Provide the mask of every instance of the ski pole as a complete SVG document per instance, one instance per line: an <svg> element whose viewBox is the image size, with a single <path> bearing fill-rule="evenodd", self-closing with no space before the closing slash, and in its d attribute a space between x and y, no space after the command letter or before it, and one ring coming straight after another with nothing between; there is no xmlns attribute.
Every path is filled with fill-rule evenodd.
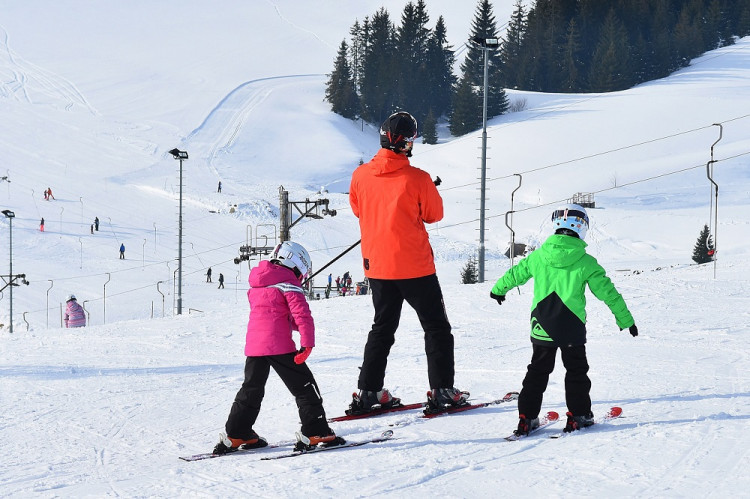
<svg viewBox="0 0 750 499"><path fill-rule="evenodd" d="M342 257L347 253L356 247L361 243L361 239L360 239L345 250L314 273L306 279L306 280L302 282L302 286L303 286L314 277L317 275L336 261Z"/></svg>

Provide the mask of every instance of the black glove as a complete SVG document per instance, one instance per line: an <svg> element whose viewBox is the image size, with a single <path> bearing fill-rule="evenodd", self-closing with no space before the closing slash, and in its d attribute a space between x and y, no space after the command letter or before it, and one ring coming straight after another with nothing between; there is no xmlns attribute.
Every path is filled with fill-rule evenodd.
<svg viewBox="0 0 750 499"><path fill-rule="evenodd" d="M492 292L490 292L490 297L498 302L498 305L501 305L504 300L505 302L505 295L499 295L495 294Z"/></svg>
<svg viewBox="0 0 750 499"><path fill-rule="evenodd" d="M635 324L631 326L630 326L629 330L630 334L634 337L638 336L638 329L636 325Z"/></svg>

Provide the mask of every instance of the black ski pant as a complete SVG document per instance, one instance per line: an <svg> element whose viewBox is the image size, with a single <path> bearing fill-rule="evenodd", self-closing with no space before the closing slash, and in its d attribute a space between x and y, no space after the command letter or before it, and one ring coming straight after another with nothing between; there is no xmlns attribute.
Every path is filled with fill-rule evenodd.
<svg viewBox="0 0 750 499"><path fill-rule="evenodd" d="M444 306L442 293L436 274L423 277L397 280L369 279L375 312L374 321L365 346L364 355L358 382L358 389L370 391L379 391L383 389L387 360L391 348L395 341L395 334L399 323L404 300L415 310L424 331L425 351L427 357L429 388L443 388L454 387L454 339Z"/></svg>
<svg viewBox="0 0 750 499"><path fill-rule="evenodd" d="M549 376L554 370L556 354L558 347L534 344L531 362L528 366L518 401L518 412L531 419L538 417L541 410L543 395L547 387ZM585 345L559 347L566 372L565 379L565 392L567 409L575 416L588 415L591 410L591 402L590 395L591 383L587 374L589 367L586 356Z"/></svg>
<svg viewBox="0 0 750 499"><path fill-rule="evenodd" d="M285 354L255 357L247 357L244 371L245 379L234 400L226 425L227 435L234 438L247 439L252 435L253 426L258 416L265 393L265 387L271 366L295 398L301 422L301 431L305 436L326 435L330 433L319 390L312 373L306 363L296 365L294 361L295 352Z"/></svg>

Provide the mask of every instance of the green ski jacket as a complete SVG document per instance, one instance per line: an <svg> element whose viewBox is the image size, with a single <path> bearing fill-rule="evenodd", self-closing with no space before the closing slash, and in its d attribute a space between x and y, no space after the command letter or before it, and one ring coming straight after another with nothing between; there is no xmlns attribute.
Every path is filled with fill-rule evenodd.
<svg viewBox="0 0 750 499"><path fill-rule="evenodd" d="M634 324L634 320L624 300L595 258L586 253L586 241L566 235L556 234L549 237L540 248L534 251L505 273L492 288L492 294L505 295L512 289L534 278L534 296L531 308L531 339L533 343L558 346L573 346L586 344L586 307L585 288L586 284L597 299L604 302L612 312L620 329L628 328Z"/></svg>

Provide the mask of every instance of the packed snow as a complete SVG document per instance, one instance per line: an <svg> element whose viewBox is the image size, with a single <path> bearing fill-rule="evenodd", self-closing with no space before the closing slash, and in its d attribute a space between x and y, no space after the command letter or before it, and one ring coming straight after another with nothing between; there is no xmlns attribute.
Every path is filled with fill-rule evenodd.
<svg viewBox="0 0 750 499"><path fill-rule="evenodd" d="M492 119L488 128L486 282L461 285L460 271L478 248L481 130L456 139L442 126L438 145L415 144L413 164L440 178L446 218L429 228L456 345L456 386L487 402L519 388L531 355L528 320L533 285L512 291L500 308L488 295L492 284L512 263L504 254L513 225L514 240L535 247L548 236L551 209L579 192L595 194L588 250L605 267L633 313L641 335L619 331L608 308L589 294L587 346L595 414L621 405L624 417L555 441L561 422L517 443L503 440L518 423L515 404L504 404L424 421L413 411L332 425L338 434L353 442L394 430L389 442L276 461L245 454L185 463L177 457L212 450L243 377L248 262L234 264L241 244L271 245L278 234L280 185L294 202L327 198L337 215L300 219L291 230L292 238L308 247L318 270L361 237L346 196L351 171L378 151L377 128L333 115L323 98L326 76L351 25L384 5L397 21L405 2L398 0L221 2L163 0L159 2L4 1L0 1L0 208L13 210L11 259L9 218L0 218L0 268L5 280L0 297L0 495L6 497L366 497L370 496L455 497L728 497L745 495L750 486L744 463L750 455L749 260L750 210L750 39L710 52L665 79L610 94L543 94L507 91L523 110ZM369 295L311 300L318 343L308 361L322 391L328 416L341 416L351 400L373 311ZM422 402L428 389L423 334L413 311L406 306L386 374L386 387L406 402ZM299 423L294 399L273 373L255 429L272 443L291 442ZM458 2L430 1L431 25L444 14L450 39L459 53L469 31L474 9ZM175 146L190 153L183 169L182 315L176 313L180 163L167 152ZM68 293L75 293L90 315L86 329L62 329L62 305ZM703 225L710 224L718 247L716 262L695 266L690 256ZM316 287L348 271L363 279L358 247L316 276ZM560 361L545 395L544 410L566 412ZM498 24L508 19L513 2L496 2ZM10 274L24 274L30 285L6 286ZM720 187L715 199L706 171ZM226 289L217 289L219 272L226 277ZM126 259L118 259L119 244L126 245ZM43 200L48 186L56 199ZM290 449L263 450L269 456Z"/></svg>

